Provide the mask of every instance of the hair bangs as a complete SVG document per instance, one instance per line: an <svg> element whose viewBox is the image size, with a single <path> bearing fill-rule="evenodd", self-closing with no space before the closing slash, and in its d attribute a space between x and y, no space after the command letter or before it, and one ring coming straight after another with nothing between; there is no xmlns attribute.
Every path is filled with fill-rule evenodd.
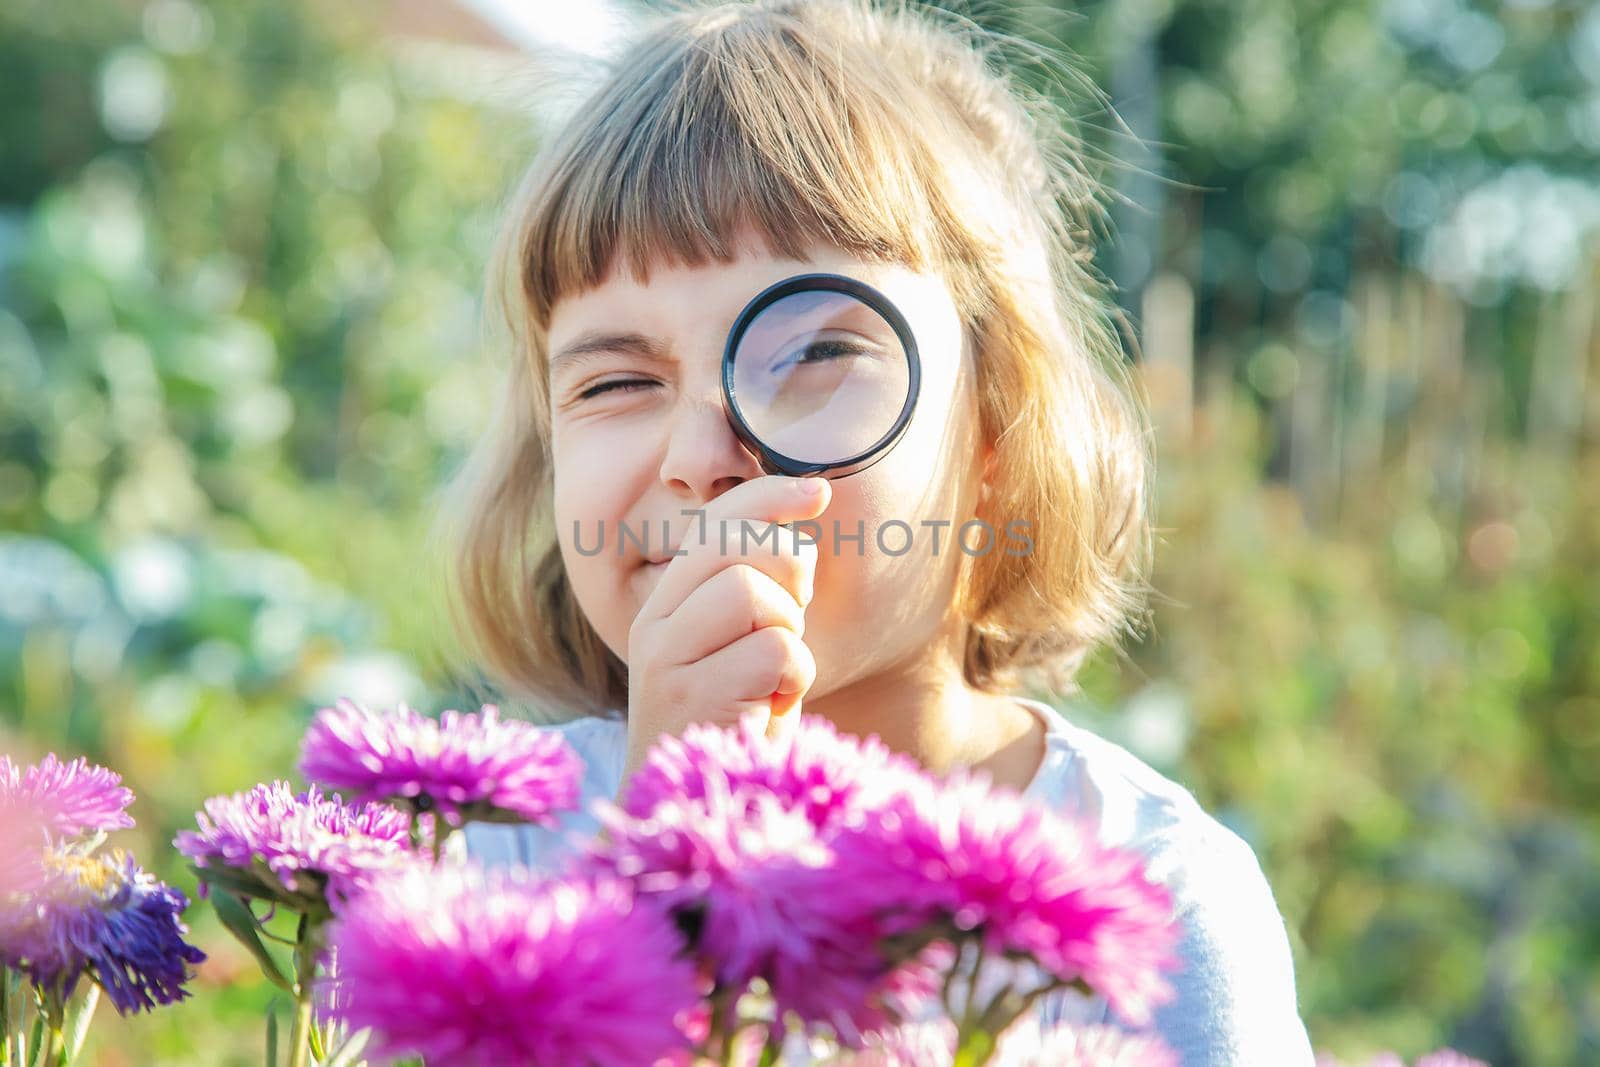
<svg viewBox="0 0 1600 1067"><path fill-rule="evenodd" d="M653 262L695 266L737 259L744 234L754 235L771 255L804 261L811 245L823 241L865 260L899 263L918 270L941 265L929 176L932 153L903 102L897 106L846 64L868 60L817 47L797 26L776 31L752 23L785 18L770 11L760 18L728 23L705 32L661 35L617 60L619 71L640 70L640 77L621 76L574 123L577 133L554 148L551 180L525 223L519 257L523 293L542 328L558 300L598 285L620 266L647 282Z"/></svg>

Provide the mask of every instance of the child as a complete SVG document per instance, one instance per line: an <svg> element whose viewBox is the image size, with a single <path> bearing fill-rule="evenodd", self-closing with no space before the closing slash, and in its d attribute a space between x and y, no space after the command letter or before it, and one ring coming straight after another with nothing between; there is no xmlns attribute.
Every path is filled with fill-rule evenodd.
<svg viewBox="0 0 1600 1067"><path fill-rule="evenodd" d="M778 730L800 709L909 754L935 774L966 766L1097 827L1104 841L1140 849L1176 898L1184 967L1155 1027L1185 1065L1310 1065L1284 922L1251 848L1201 809L1188 791L1034 699L1013 695L1029 679L1063 687L1093 648L1112 639L1139 608L1149 549L1149 426L1127 383L1108 301L1082 243L1095 221L1096 189L1051 109L991 67L992 42L964 21L921 7L854 0L760 0L692 6L657 19L539 154L514 200L496 257L494 289L516 348L491 426L460 478L457 596L470 649L508 691L571 721L559 727L586 761L585 798L613 798L655 738L700 720L731 724L753 708ZM752 298L777 281L819 271L870 285L905 316L921 365L920 389L903 437L867 468L833 480L767 475L723 408L721 366L731 327ZM554 863L570 831L594 829L581 813L554 830L472 825L467 847L486 862ZM1046 1020L1111 1021L1104 1000L1064 992L1039 1009ZM816 542L719 537L718 532L816 519Z"/></svg>

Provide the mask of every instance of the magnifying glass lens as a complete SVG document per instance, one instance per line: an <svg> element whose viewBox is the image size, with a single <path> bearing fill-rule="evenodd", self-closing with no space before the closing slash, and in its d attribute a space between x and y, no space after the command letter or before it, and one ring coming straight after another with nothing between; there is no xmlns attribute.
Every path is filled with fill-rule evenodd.
<svg viewBox="0 0 1600 1067"><path fill-rule="evenodd" d="M838 464L869 451L894 431L913 384L910 362L896 330L872 307L849 293L807 289L781 298L761 310L747 325L733 353L732 401L748 428L772 451L805 463Z"/></svg>

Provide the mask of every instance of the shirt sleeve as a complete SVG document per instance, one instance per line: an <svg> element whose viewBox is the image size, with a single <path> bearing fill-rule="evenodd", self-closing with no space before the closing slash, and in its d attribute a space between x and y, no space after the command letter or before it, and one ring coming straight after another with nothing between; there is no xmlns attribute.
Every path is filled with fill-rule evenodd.
<svg viewBox="0 0 1600 1067"><path fill-rule="evenodd" d="M1298 1009L1294 969L1285 923L1254 852L1241 837L1209 818L1201 832L1187 835L1174 868L1182 873L1174 888L1175 913L1182 929L1178 950L1184 969L1167 973L1177 995L1155 1012L1154 1029L1174 1052L1181 1067L1313 1067L1313 1052Z"/></svg>

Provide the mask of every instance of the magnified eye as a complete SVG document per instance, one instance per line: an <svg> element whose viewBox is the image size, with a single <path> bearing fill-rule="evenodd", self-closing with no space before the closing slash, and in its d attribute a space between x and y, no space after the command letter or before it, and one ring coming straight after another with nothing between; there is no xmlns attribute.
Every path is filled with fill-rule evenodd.
<svg viewBox="0 0 1600 1067"><path fill-rule="evenodd" d="M808 467L853 464L892 446L906 427L918 382L918 365L908 325L882 294L852 279L827 274L789 278L758 295L741 315L723 358L724 399L742 434L762 446L764 465L802 464Z"/></svg>
<svg viewBox="0 0 1600 1067"><path fill-rule="evenodd" d="M851 341L839 339L830 339L813 342L776 361L770 369L774 371L781 371L797 364L820 363L852 356L870 356L874 354L870 348Z"/></svg>

